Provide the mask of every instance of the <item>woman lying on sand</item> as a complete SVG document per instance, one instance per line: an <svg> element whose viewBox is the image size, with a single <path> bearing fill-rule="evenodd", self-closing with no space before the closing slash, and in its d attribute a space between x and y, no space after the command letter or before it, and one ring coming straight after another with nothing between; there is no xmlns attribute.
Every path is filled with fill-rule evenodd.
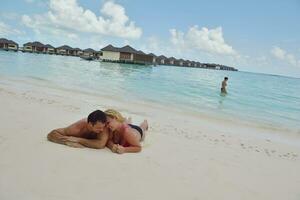
<svg viewBox="0 0 300 200"><path fill-rule="evenodd" d="M130 124L130 121L126 121L125 119L119 112L112 109L107 109L105 113L107 117L107 124L112 133L111 134L108 142L107 145L112 151L113 152L121 154L124 153L129 153L140 152L142 148L140 142L144 140L145 138L145 133L148 129L148 125L147 120L145 120L138 126Z"/></svg>

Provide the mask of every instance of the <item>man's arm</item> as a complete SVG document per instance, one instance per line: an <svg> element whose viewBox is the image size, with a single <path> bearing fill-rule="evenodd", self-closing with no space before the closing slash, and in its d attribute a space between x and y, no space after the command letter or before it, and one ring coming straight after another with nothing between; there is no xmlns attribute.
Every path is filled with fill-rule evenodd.
<svg viewBox="0 0 300 200"><path fill-rule="evenodd" d="M98 134L97 139L88 139L76 137L72 137L72 136L67 138L67 140L72 142L76 142L86 147L92 148L99 149L105 148L106 145L109 137L109 134L106 130L100 134Z"/></svg>
<svg viewBox="0 0 300 200"><path fill-rule="evenodd" d="M49 141L61 144L65 144L67 136L66 135L66 128L61 128L53 130L47 135L47 138Z"/></svg>
<svg viewBox="0 0 300 200"><path fill-rule="evenodd" d="M52 131L47 135L47 139L52 142L58 143L59 144L63 144L71 147L80 148L84 148L84 146L78 143L74 142L72 142L68 141L69 136L66 136L65 133L66 132L65 129L67 128L59 128L61 129L56 129Z"/></svg>
<svg viewBox="0 0 300 200"><path fill-rule="evenodd" d="M84 146L76 142L69 141L69 136L75 136L79 134L81 129L80 128L83 120L79 120L81 121L76 122L65 128L62 128L56 129L50 132L47 136L48 140L57 143L62 144L73 147L81 148L85 147Z"/></svg>

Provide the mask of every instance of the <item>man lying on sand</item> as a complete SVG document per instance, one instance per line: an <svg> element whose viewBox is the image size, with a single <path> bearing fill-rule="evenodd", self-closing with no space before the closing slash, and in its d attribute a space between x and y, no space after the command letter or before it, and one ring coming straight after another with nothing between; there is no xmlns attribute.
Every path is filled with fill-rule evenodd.
<svg viewBox="0 0 300 200"><path fill-rule="evenodd" d="M50 132L47 137L49 141L70 146L72 147L76 147L80 148L85 147L100 149L105 147L109 138L109 129L105 126L107 121L106 114L100 110L96 110L88 115L88 118L83 119L65 128L56 129Z"/></svg>
<svg viewBox="0 0 300 200"><path fill-rule="evenodd" d="M119 112L112 109L110 109L105 111L105 113L107 117L108 127L110 128L111 132L110 138L107 145L112 151L113 152L121 154L124 153L131 153L140 152L142 149L140 142L144 140L145 138L146 130L148 130L148 124L146 120L143 121L140 125L140 126L133 125L122 116Z"/></svg>

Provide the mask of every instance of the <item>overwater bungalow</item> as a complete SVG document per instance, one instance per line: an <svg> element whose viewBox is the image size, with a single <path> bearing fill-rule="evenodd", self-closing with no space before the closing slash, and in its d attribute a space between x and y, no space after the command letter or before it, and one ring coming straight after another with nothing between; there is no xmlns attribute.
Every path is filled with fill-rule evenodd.
<svg viewBox="0 0 300 200"><path fill-rule="evenodd" d="M120 53L117 48L111 45L109 45L101 49L102 55L102 60L105 61L113 61L111 62L119 61L120 59Z"/></svg>
<svg viewBox="0 0 300 200"><path fill-rule="evenodd" d="M159 56L156 58L156 60L157 64L164 65L166 63L167 57L166 57L163 55Z"/></svg>
<svg viewBox="0 0 300 200"><path fill-rule="evenodd" d="M67 45L62 45L64 46L57 47L56 50L56 54L59 55L72 55L73 53L73 48Z"/></svg>
<svg viewBox="0 0 300 200"><path fill-rule="evenodd" d="M181 66L185 67L184 66L185 60L184 59L180 59Z"/></svg>
<svg viewBox="0 0 300 200"><path fill-rule="evenodd" d="M200 66L202 68L206 68L206 65L203 63L201 63Z"/></svg>
<svg viewBox="0 0 300 200"><path fill-rule="evenodd" d="M84 50L83 51L83 55L82 56L84 57L88 57L99 58L100 54L99 56L99 52L95 51L94 49L89 48Z"/></svg>
<svg viewBox="0 0 300 200"><path fill-rule="evenodd" d="M166 65L175 65L176 58L172 57L168 58L167 58L165 62Z"/></svg>
<svg viewBox="0 0 300 200"><path fill-rule="evenodd" d="M187 67L191 67L191 62L192 61L188 60L185 62L187 63Z"/></svg>
<svg viewBox="0 0 300 200"><path fill-rule="evenodd" d="M218 65L220 69L220 70L233 71L237 71L237 69L235 69L235 68L223 65Z"/></svg>
<svg viewBox="0 0 300 200"><path fill-rule="evenodd" d="M191 66L189 66L194 68L197 67L196 62L195 61L191 61Z"/></svg>
<svg viewBox="0 0 300 200"><path fill-rule="evenodd" d="M182 59L177 59L174 61L174 65L177 66L183 66L183 64L184 60Z"/></svg>
<svg viewBox="0 0 300 200"><path fill-rule="evenodd" d="M55 54L55 49L52 45L48 44L46 44L45 46L44 44L45 50L45 52L48 54Z"/></svg>
<svg viewBox="0 0 300 200"><path fill-rule="evenodd" d="M30 42L23 44L23 52L33 52L32 43L33 42Z"/></svg>
<svg viewBox="0 0 300 200"><path fill-rule="evenodd" d="M228 70L226 71L233 70L234 72L234 68L226 66L221 66L221 70Z"/></svg>
<svg viewBox="0 0 300 200"><path fill-rule="evenodd" d="M138 52L133 54L133 62L139 64L153 64L153 56L146 54L142 51L138 51Z"/></svg>
<svg viewBox="0 0 300 200"><path fill-rule="evenodd" d="M148 55L153 57L152 62L154 64L156 64L156 57L158 56L154 55L156 54L150 53Z"/></svg>
<svg viewBox="0 0 300 200"><path fill-rule="evenodd" d="M23 52L27 52L40 53L46 53L46 50L45 45L40 42L36 41L34 42L29 42L24 44L23 47Z"/></svg>
<svg viewBox="0 0 300 200"><path fill-rule="evenodd" d="M187 60L183 60L183 65L181 66L186 67L190 66L189 65L189 61Z"/></svg>
<svg viewBox="0 0 300 200"><path fill-rule="evenodd" d="M0 49L7 50L7 51L10 50L14 51L18 51L18 44L15 42L14 41L3 38L0 38Z"/></svg>
<svg viewBox="0 0 300 200"><path fill-rule="evenodd" d="M210 65L212 64L206 63L202 66L204 66L204 68L211 69L215 69L215 66Z"/></svg>
<svg viewBox="0 0 300 200"><path fill-rule="evenodd" d="M128 63L133 62L134 58L133 59L134 54L139 54L142 52L139 52L130 46L128 45L125 46L121 48L118 48L119 53L120 51L120 55L119 60L121 61L128 62L130 62Z"/></svg>
<svg viewBox="0 0 300 200"><path fill-rule="evenodd" d="M148 55L143 52L144 51L139 51L135 49L128 45L125 46L121 48L118 48L119 53L120 51L120 56L119 60L122 61L130 63L139 64L152 64L153 60L153 56Z"/></svg>
<svg viewBox="0 0 300 200"><path fill-rule="evenodd" d="M39 53L45 53L46 52L45 49L45 45L40 42L36 41L31 43L32 48L32 52Z"/></svg>
<svg viewBox="0 0 300 200"><path fill-rule="evenodd" d="M73 48L73 55L76 56L82 56L83 54L83 50L79 48Z"/></svg>
<svg viewBox="0 0 300 200"><path fill-rule="evenodd" d="M199 68L201 67L201 63L200 62L196 62L196 67Z"/></svg>
<svg viewBox="0 0 300 200"><path fill-rule="evenodd" d="M115 62L127 63L140 64L153 64L153 56L145 53L141 51L137 51L137 50L128 45L125 46L121 48L118 48L111 45L109 45L101 49L102 53L102 61Z"/></svg>

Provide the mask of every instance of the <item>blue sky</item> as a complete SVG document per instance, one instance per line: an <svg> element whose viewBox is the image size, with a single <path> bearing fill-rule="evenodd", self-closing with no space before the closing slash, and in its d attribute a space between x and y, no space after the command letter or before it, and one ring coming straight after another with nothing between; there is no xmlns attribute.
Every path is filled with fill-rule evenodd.
<svg viewBox="0 0 300 200"><path fill-rule="evenodd" d="M11 0L1 3L0 12L0 37L5 37L14 40L20 44L37 40L57 46L65 44L75 47L85 48L90 47L99 49L110 43L117 46L129 44L138 49L148 52L203 62L218 63L235 67L240 70L300 77L300 0L274 1L240 1L236 0L222 1L203 1L197 0L173 1L113 0Z"/></svg>

